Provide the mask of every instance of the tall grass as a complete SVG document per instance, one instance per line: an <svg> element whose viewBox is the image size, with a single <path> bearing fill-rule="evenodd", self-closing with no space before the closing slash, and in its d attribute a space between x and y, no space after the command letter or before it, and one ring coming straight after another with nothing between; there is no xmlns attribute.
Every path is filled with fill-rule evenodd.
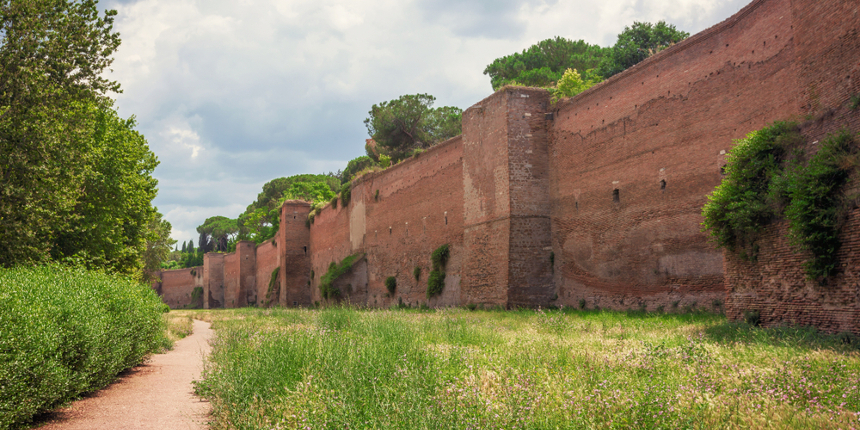
<svg viewBox="0 0 860 430"><path fill-rule="evenodd" d="M140 363L147 355L166 346L163 313L166 307L152 289L122 277L59 266L45 266L30 268L0 269L0 383L0 429L7 429L28 422L34 415L51 409L84 393L105 386L120 372Z"/></svg>
<svg viewBox="0 0 860 430"><path fill-rule="evenodd" d="M474 312L457 309L437 311L358 311L343 307L320 310L238 310L206 313L217 329L215 346L198 389L213 402L215 429L569 429L858 428L860 405L860 355L855 344L843 344L844 337L825 336L808 329L763 329L729 323L720 315L676 315L595 311L562 312L558 311Z"/></svg>

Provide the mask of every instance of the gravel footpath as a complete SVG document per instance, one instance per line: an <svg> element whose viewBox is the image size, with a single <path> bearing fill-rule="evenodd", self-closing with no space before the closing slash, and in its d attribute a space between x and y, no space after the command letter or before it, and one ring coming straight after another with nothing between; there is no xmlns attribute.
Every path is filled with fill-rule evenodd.
<svg viewBox="0 0 860 430"><path fill-rule="evenodd" d="M208 342L213 333L209 323L193 320L193 334L176 342L174 349L164 354L153 355L147 362L124 373L113 383L105 388L50 414L39 430L159 429L168 430L206 429L210 407L207 401L193 394L192 381L200 378L203 357L211 350Z"/></svg>

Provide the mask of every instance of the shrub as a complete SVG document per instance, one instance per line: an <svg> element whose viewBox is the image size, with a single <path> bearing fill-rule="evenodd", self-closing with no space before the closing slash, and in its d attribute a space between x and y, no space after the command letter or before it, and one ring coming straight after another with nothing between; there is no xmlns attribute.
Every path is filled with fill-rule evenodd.
<svg viewBox="0 0 860 430"><path fill-rule="evenodd" d="M434 270L430 272L428 279L427 297L429 298L439 294L443 291L445 283L445 272L438 270Z"/></svg>
<svg viewBox="0 0 860 430"><path fill-rule="evenodd" d="M445 277L444 268L448 260L450 253L449 244L443 244L431 253L432 269L428 278L427 298L440 294L444 288Z"/></svg>
<svg viewBox="0 0 860 430"><path fill-rule="evenodd" d="M859 106L860 108L860 95L855 95L850 98L849 103L849 109L854 110L856 110Z"/></svg>
<svg viewBox="0 0 860 430"><path fill-rule="evenodd" d="M779 181L772 180L782 174L782 163L789 147L802 140L796 123L776 122L771 126L751 133L744 139L739 139L728 155L725 170L726 177L710 196L703 209L703 230L709 230L717 245L725 248L732 252L739 252L740 256L746 259L755 258L755 243L759 231L773 220L777 213L775 205L779 192Z"/></svg>
<svg viewBox="0 0 860 430"><path fill-rule="evenodd" d="M584 298L580 298L578 303L580 309L585 309L586 307L587 302L586 301Z"/></svg>
<svg viewBox="0 0 860 430"><path fill-rule="evenodd" d="M785 216L789 223L791 242L800 249L811 251L811 257L802 265L809 279L821 279L832 275L838 267L837 254L841 244L838 237L839 231L839 219L844 215L845 207L841 203L841 191L848 179L853 166L846 162L847 157L854 149L854 137L848 132L843 130L840 134L830 136L821 142L819 150L810 160L806 169L800 169L787 180L789 203L785 211Z"/></svg>
<svg viewBox="0 0 860 430"><path fill-rule="evenodd" d="M349 203L351 198L351 183L347 181L342 187L340 195L341 197L342 203L344 207L348 206Z"/></svg>
<svg viewBox="0 0 860 430"><path fill-rule="evenodd" d="M756 310L749 310L744 312L744 320L748 325L753 326L759 326L761 322L760 312Z"/></svg>
<svg viewBox="0 0 860 430"><path fill-rule="evenodd" d="M169 310L150 287L119 276L56 265L0 270L0 368L0 428L8 428L30 421L34 415L51 409L86 393L106 386L119 373L138 364L148 355L169 344L165 337L165 321L161 315Z"/></svg>
<svg viewBox="0 0 860 430"><path fill-rule="evenodd" d="M433 251L431 255L431 259L434 269L438 269L444 267L446 264L450 254L449 245L445 244Z"/></svg>
<svg viewBox="0 0 860 430"><path fill-rule="evenodd" d="M350 271L354 262L360 258L363 254L354 254L345 258L338 264L331 262L327 272L321 276L319 288L323 298L328 299L338 297L341 293L339 289L333 286L334 282L343 275Z"/></svg>
<svg viewBox="0 0 860 430"><path fill-rule="evenodd" d="M337 208L338 201L338 197L336 196L330 200L331 207L333 208Z"/></svg>
<svg viewBox="0 0 860 430"><path fill-rule="evenodd" d="M384 169L389 167L391 164L391 159L388 155L382 154L379 158L379 162L380 166Z"/></svg>
<svg viewBox="0 0 860 430"><path fill-rule="evenodd" d="M393 295L395 293L396 287L396 278L392 276L389 276L391 277L386 278L384 282L387 290L388 290L389 294Z"/></svg>

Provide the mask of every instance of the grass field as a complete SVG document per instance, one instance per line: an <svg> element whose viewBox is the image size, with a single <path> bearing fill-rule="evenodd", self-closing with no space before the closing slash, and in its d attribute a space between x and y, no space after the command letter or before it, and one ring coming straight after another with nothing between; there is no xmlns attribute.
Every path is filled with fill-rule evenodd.
<svg viewBox="0 0 860 430"><path fill-rule="evenodd" d="M825 336L805 328L760 329L727 322L724 317L705 314L654 314L599 311L470 311L456 308L436 311L332 309L318 310L249 309L191 312L187 315L212 321L218 337L198 390L213 402L213 429L582 429L843 428L860 428L860 356L856 337Z"/></svg>

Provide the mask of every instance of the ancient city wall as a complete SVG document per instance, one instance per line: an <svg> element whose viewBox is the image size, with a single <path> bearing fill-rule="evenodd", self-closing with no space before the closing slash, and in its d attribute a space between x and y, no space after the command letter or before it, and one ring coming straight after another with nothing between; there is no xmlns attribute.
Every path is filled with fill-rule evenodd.
<svg viewBox="0 0 860 430"><path fill-rule="evenodd" d="M840 266L836 274L822 283L806 278L801 266L808 256L787 242L787 222L780 221L768 227L759 242L760 248L756 262L747 262L730 253L726 253L727 316L732 319L743 319L746 312L757 312L763 325L789 324L812 325L829 332L853 331L860 334L860 212L854 199L854 209L849 211L840 235L842 245L838 254ZM796 0L791 3L790 13L785 13L786 20L790 17L793 36L797 83L791 90L796 93L803 121L801 129L807 143L805 150L812 155L817 149L817 142L842 129L847 129L856 134L860 131L860 111L849 106L850 97L860 95L860 15L856 2L846 1L817 2ZM845 195L856 197L860 194L860 184L856 171Z"/></svg>
<svg viewBox="0 0 860 430"><path fill-rule="evenodd" d="M240 242L236 254L206 256L203 282L206 307L237 307L264 301L274 269L279 266L278 303L289 306L306 306L323 301L317 286L330 265L352 254L362 255L350 272L336 282L342 299L363 306L389 306L395 303L436 306L475 304L503 307L557 305L670 311L690 306L723 310L735 320L746 310L759 310L765 323L784 321L818 325L829 330L858 329L858 213L855 208L844 231L844 269L827 288L809 284L800 273L800 258L783 239L785 226L777 223L768 232L757 264L742 262L715 249L701 229L701 207L722 178L721 169L734 140L778 120L799 119L811 144L844 126L860 132L859 112L846 107L851 96L860 95L860 20L856 1L756 0L727 20L664 51L572 99L552 105L545 89L506 87L463 112L463 134L381 172L368 174L354 181L349 204L328 205L306 226L309 203L288 200L281 209L281 228L275 240L255 248L252 242ZM443 294L428 300L426 294L431 252L443 243L452 247ZM390 295L383 284L388 276L397 278L397 290ZM171 290L174 281L165 281L162 291Z"/></svg>
<svg viewBox="0 0 860 430"><path fill-rule="evenodd" d="M318 288L321 276L327 271L331 262L338 263L350 254L365 253L365 259L356 265L354 272L366 271L366 274L346 283L341 291L352 303L370 306L385 306L399 302L415 305L423 303L436 306L460 304L459 287L463 224L462 139L458 137L434 147L418 156L404 161L382 172L367 174L354 182L349 205L327 206L315 218L310 230L311 248L311 263L314 273L311 291L314 302L322 299ZM427 276L430 271L430 253L442 244L450 244L451 257L446 267L446 287L441 295L428 300L426 296ZM384 281L389 275L397 278L396 294L390 295L384 285ZM413 277L415 267L420 267L421 273L418 280Z"/></svg>
<svg viewBox="0 0 860 430"><path fill-rule="evenodd" d="M700 229L702 205L721 179L720 169L733 140L774 121L795 117L801 113L797 79L789 0L755 1L730 19L660 53L600 85L555 108L550 148L553 237L560 302L577 307L582 299L590 307L669 309L680 306L717 306L724 300L723 253L713 247Z"/></svg>
<svg viewBox="0 0 860 430"><path fill-rule="evenodd" d="M252 302L262 306L270 305L273 301L276 305L279 301L279 292L276 285L271 282L274 270L279 267L279 260L278 249L272 239L256 246L254 274L255 286ZM272 283L272 290L268 289Z"/></svg>
<svg viewBox="0 0 860 430"><path fill-rule="evenodd" d="M203 308L203 266L196 267L174 270L165 270L157 272L155 275L161 281L153 282L153 288L162 296L163 302L173 309L184 308ZM201 289L195 294L195 288Z"/></svg>

